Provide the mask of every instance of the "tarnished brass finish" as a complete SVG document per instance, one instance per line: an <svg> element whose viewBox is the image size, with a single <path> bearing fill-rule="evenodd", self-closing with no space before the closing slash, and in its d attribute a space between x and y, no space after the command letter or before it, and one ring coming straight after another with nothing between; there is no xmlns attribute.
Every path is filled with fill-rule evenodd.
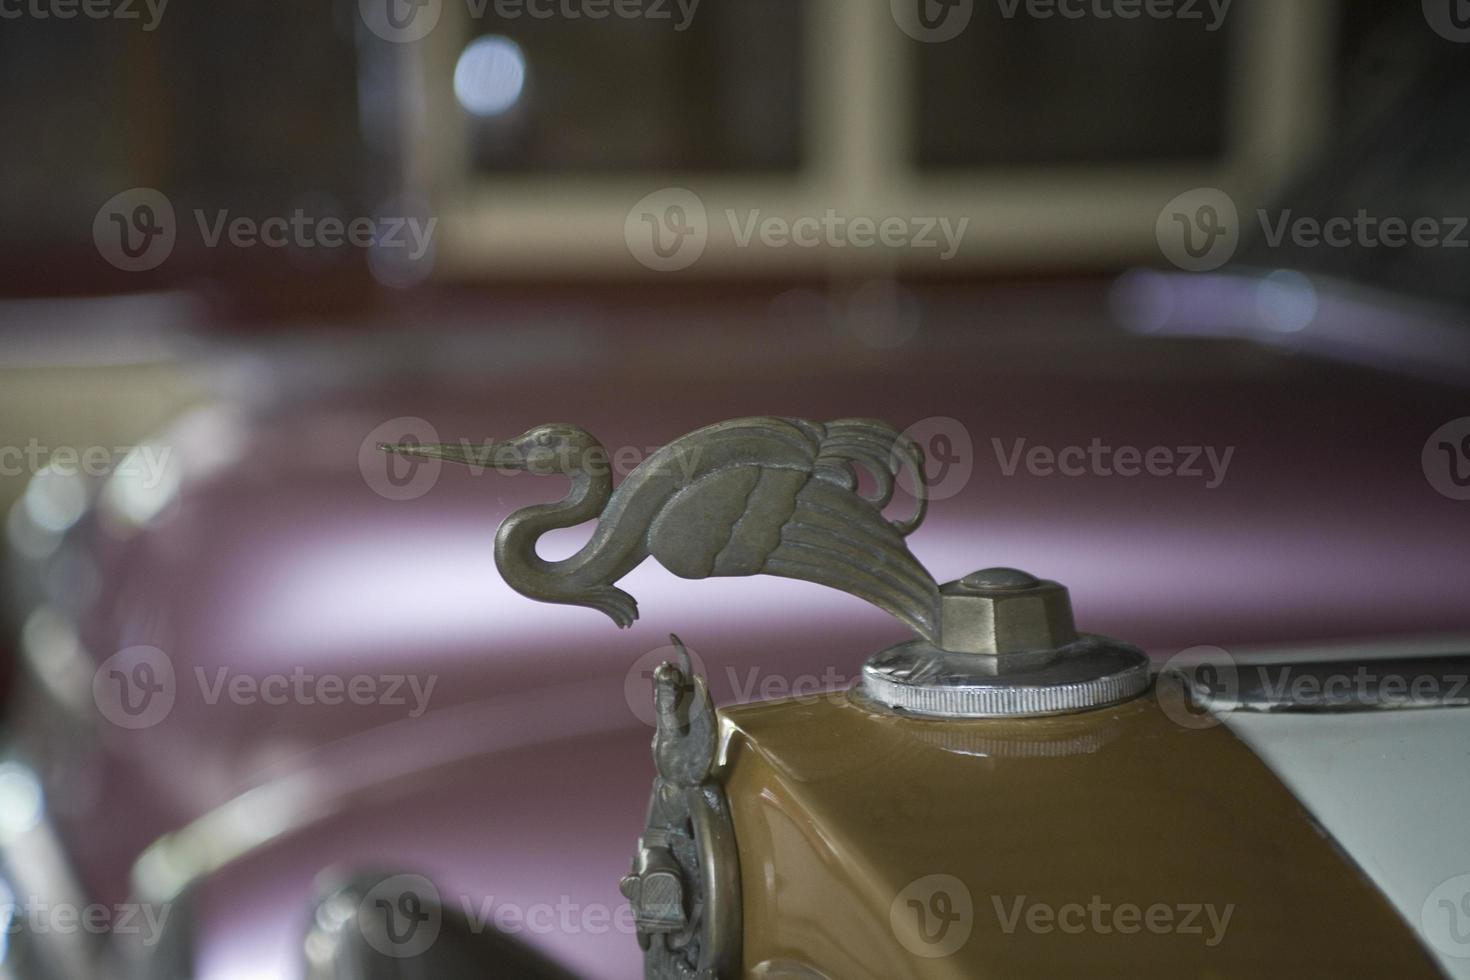
<svg viewBox="0 0 1470 980"><path fill-rule="evenodd" d="M910 438L880 420L844 419L823 423L794 418L753 417L709 425L659 448L614 490L606 449L582 427L545 424L504 442L454 445L382 444L383 452L569 477L571 489L561 502L525 507L506 518L496 535L496 565L510 586L532 599L597 608L625 628L637 620L637 602L614 584L651 555L674 574L690 579L768 574L823 584L864 599L910 625L920 640L879 653L864 669L863 684L868 695L894 709L938 717L1016 717L1084 710L1134 697L1147 686L1147 662L1141 653L1103 638L1078 636L1065 587L1014 569L988 568L941 587L907 547L906 537L925 519L928 494L922 451ZM598 525L586 545L567 559L546 562L535 549L541 535L595 519ZM911 480L914 504L902 520L885 515L904 474ZM866 475L871 489L860 490L860 475Z"/></svg>
<svg viewBox="0 0 1470 980"><path fill-rule="evenodd" d="M1439 977L1411 930L1377 891L1319 830L1286 788L1226 727L1190 730L1171 723L1152 697L1077 715L1019 721L926 721L868 709L847 695L737 706L722 711L722 760L740 854L747 975L866 980L971 980L1077 977L1180 978ZM1167 910L1172 929L1158 932L1141 919L1094 918L1033 918L1033 910L1101 907ZM1204 906L1233 911L1222 930L1204 912Z"/></svg>
<svg viewBox="0 0 1470 980"><path fill-rule="evenodd" d="M675 574L688 579L767 574L819 583L858 596L899 618L926 639L938 640L938 585L907 547L905 538L922 523L928 503L922 452L912 440L885 423L867 419L841 419L823 423L794 418L754 417L718 423L680 437L648 457L614 491L608 452L591 434L576 425L542 424L513 439L484 445L381 445L381 450L406 456L443 459L473 466L569 476L572 487L563 501L526 508L507 517L496 534L496 564L508 584L531 599L597 608L625 628L639 615L634 598L613 584L651 556ZM537 556L536 542L545 532L598 520L591 540L571 558L549 562ZM908 474L916 494L907 516L893 521L882 512L893 501L900 474ZM858 471L866 473L873 489L860 493Z"/></svg>
<svg viewBox="0 0 1470 980"><path fill-rule="evenodd" d="M1016 569L987 569L943 586L940 591L941 632L945 649L954 652L992 655L1054 650L1076 641L1077 636L1067 589L1056 582L1041 580Z"/></svg>
<svg viewBox="0 0 1470 980"><path fill-rule="evenodd" d="M1015 718L1067 713L1121 702L1142 693L1149 685L1149 661L1140 650L1108 638L1077 633L1066 587L1013 568L991 568L976 572L940 587L940 629L944 648L919 640L896 645L871 657L863 667L861 689L869 699L894 710L936 718Z"/></svg>
<svg viewBox="0 0 1470 980"><path fill-rule="evenodd" d="M671 637L680 663L663 663L654 673L654 698L657 726L652 748L657 771L643 836L639 840L630 872L620 881L620 889L632 905L640 947L645 951L645 980L734 980L739 974L741 919L739 863L728 803L715 771L719 721L704 679L694 672L688 652L676 635Z"/></svg>

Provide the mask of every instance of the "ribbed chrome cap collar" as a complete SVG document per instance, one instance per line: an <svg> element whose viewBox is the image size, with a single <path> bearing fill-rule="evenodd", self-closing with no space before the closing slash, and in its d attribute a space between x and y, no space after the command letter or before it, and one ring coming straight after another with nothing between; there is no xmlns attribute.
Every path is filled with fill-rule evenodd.
<svg viewBox="0 0 1470 980"><path fill-rule="evenodd" d="M936 718L1015 718L1062 714L1103 707L1131 699L1146 690L1151 679L1147 656L1135 647L1102 637L1085 635L1075 642L1053 651L1047 663L1018 671L997 671L996 658L941 650L923 641L913 641L890 648L869 660L862 672L862 691L869 699L889 708Z"/></svg>

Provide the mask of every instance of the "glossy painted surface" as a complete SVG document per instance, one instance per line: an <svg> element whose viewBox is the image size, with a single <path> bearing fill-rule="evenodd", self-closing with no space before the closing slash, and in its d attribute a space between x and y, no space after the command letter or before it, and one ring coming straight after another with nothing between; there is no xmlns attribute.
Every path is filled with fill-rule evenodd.
<svg viewBox="0 0 1470 980"><path fill-rule="evenodd" d="M742 865L746 970L779 972L778 964L804 964L835 980L944 980L1073 976L1179 977L1438 976L1417 938L1373 885L1317 829L1287 789L1227 728L1192 730L1175 725L1151 698L1073 717L1012 722L930 722L877 713L847 698L826 698L736 707L725 712L724 758Z"/></svg>
<svg viewBox="0 0 1470 980"><path fill-rule="evenodd" d="M1465 815L1470 812L1470 708L1450 708L1335 714L1269 714L1233 712L1224 721L1265 762L1421 934L1449 977L1470 979L1470 842Z"/></svg>

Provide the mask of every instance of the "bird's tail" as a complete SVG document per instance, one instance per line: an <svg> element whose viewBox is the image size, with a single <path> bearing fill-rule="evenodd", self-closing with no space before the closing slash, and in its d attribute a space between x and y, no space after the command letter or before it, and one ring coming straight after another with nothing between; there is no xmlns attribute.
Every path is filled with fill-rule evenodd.
<svg viewBox="0 0 1470 980"><path fill-rule="evenodd" d="M908 518L889 522L905 537L920 525L925 516L928 503L928 486L922 449L911 438L880 421L867 419L839 419L826 424L816 461L818 471L845 473L849 479L854 477L853 464L861 465L874 479L875 489L862 497L881 511L892 502L900 475L907 473L909 486L903 488L914 496L914 511Z"/></svg>

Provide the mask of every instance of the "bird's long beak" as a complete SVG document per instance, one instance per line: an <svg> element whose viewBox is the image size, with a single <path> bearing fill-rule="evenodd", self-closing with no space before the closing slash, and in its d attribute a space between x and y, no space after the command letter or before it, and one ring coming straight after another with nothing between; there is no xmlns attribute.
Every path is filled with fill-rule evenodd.
<svg viewBox="0 0 1470 980"><path fill-rule="evenodd" d="M519 470L527 467L525 455L514 442L484 443L477 446L466 443L455 444L379 443L377 449L382 452L412 458L445 460L483 469L490 468Z"/></svg>

